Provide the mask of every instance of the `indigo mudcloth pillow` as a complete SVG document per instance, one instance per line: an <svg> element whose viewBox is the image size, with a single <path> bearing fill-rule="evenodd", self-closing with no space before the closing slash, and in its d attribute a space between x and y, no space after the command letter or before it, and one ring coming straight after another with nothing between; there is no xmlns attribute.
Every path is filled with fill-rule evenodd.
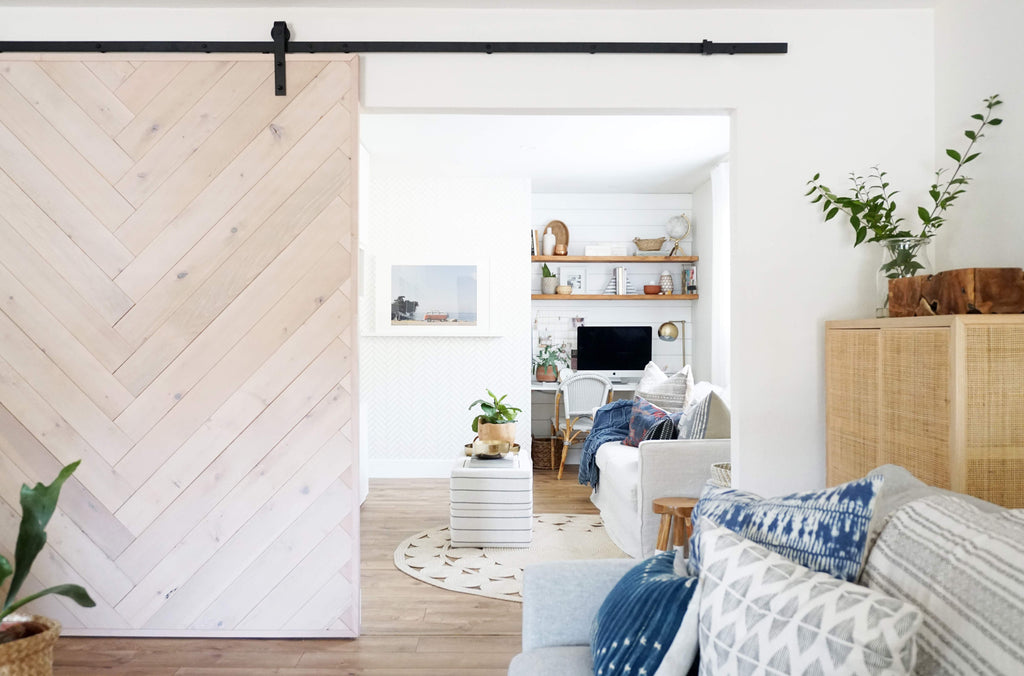
<svg viewBox="0 0 1024 676"><path fill-rule="evenodd" d="M696 575L702 570L699 531L701 519L705 518L814 571L827 573L842 580L856 582L861 572L867 543L867 537L876 498L882 483L882 477L872 476L822 490L797 493L779 497L765 498L740 490L707 485L692 513L694 532L690 542L690 573Z"/></svg>
<svg viewBox="0 0 1024 676"><path fill-rule="evenodd" d="M698 643L696 590L698 578L678 575L673 570L675 552L665 552L643 561L624 575L605 599L595 618L591 646L595 676L677 674L686 674L695 661Z"/></svg>
<svg viewBox="0 0 1024 676"><path fill-rule="evenodd" d="M629 433L622 443L629 446L639 446L640 441L644 440L647 431L663 420L670 419L677 425L682 413L671 413L649 402L641 397L634 397L629 426Z"/></svg>
<svg viewBox="0 0 1024 676"><path fill-rule="evenodd" d="M670 418L666 418L659 421L644 434L643 440L673 440L678 438L678 429L675 421Z"/></svg>

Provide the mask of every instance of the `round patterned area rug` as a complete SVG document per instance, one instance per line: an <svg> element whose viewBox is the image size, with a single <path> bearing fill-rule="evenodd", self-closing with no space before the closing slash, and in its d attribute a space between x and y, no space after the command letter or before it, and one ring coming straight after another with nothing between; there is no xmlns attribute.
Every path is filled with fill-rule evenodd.
<svg viewBox="0 0 1024 676"><path fill-rule="evenodd" d="M606 534L599 515L538 514L533 516L533 535L529 548L511 548L491 547L451 548L448 525L436 527L406 538L395 551L394 560L398 569L419 580L448 590L521 603L521 588L522 572L525 565L547 561L608 558L628 558L626 554L616 547Z"/></svg>

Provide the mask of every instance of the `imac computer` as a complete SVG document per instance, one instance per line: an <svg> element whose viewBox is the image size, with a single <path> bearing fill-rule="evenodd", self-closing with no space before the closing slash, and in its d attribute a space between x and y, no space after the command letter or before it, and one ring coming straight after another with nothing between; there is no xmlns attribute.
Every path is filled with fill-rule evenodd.
<svg viewBox="0 0 1024 676"><path fill-rule="evenodd" d="M639 380L646 366L652 360L652 328L648 326L582 326L577 328L577 370L597 372L607 377L614 382L625 382Z"/></svg>

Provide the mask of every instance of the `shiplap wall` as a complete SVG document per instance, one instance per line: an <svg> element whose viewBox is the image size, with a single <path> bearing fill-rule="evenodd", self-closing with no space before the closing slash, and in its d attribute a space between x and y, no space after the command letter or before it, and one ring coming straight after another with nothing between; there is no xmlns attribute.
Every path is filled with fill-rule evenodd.
<svg viewBox="0 0 1024 676"><path fill-rule="evenodd" d="M68 634L118 635L353 636L359 631L359 535L355 406L357 398L355 310L356 224L354 191L358 69L356 58L288 57L288 96L274 96L273 63L264 56L5 55L0 70L0 551L13 561L21 483L50 482L63 464L83 460L65 487L49 530L49 542L24 592L70 581L84 585L98 604L87 610L62 597L48 597L28 607L61 620Z"/></svg>
<svg viewBox="0 0 1024 676"><path fill-rule="evenodd" d="M532 227L542 233L546 224L552 220L564 221L569 231L569 255L583 255L585 245L614 242L627 244L629 254L635 250L632 238L655 238L665 236L665 226L670 217L683 213L692 219L692 196L688 194L587 194L539 193L533 195ZM565 300L534 300L531 305L534 352L541 340L551 340L575 347L574 317L583 317L585 325L598 326L631 325L647 325L652 327L652 355L654 362L668 371L677 371L682 365L682 351L679 341L667 342L657 339L657 328L666 320L686 320L686 360L691 363L694 353L693 301L649 301L599 300L573 301L570 296ZM549 269L557 275L565 268L586 270L586 293L601 294L617 266L627 266L632 284L641 292L643 284L657 284L662 271L668 269L672 275L676 293L680 293L682 264L631 263L549 263ZM547 436L553 407L553 395L535 392L532 405L533 433L537 436ZM540 293L541 267L539 263L532 266L531 293ZM692 232L681 244L679 255L693 255ZM569 462L577 461L579 445L570 450ZM701 280L698 262L698 285Z"/></svg>

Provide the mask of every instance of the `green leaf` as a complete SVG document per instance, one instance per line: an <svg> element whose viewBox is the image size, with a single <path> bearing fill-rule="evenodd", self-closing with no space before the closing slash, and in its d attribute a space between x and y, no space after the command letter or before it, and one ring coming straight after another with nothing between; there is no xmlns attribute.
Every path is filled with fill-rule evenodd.
<svg viewBox="0 0 1024 676"><path fill-rule="evenodd" d="M973 119L982 121L984 120L984 116L982 114L978 113L971 115L972 120Z"/></svg>
<svg viewBox="0 0 1024 676"><path fill-rule="evenodd" d="M55 509L61 488L78 466L81 461L75 461L62 469L54 481L49 486L38 483L32 488L22 484L20 499L23 512L15 549L15 558L14 571L4 606L9 607L27 577L35 559L46 543L47 538L45 529Z"/></svg>
<svg viewBox="0 0 1024 676"><path fill-rule="evenodd" d="M479 425L480 420L482 416L478 416L473 419L471 427L473 432L478 433L479 431L478 427Z"/></svg>
<svg viewBox="0 0 1024 676"><path fill-rule="evenodd" d="M815 174L811 180L814 181L818 181L820 177L820 173L815 173Z"/></svg>
<svg viewBox="0 0 1024 676"><path fill-rule="evenodd" d="M861 244L864 240L867 234L867 228L856 228L856 237L854 246Z"/></svg>
<svg viewBox="0 0 1024 676"><path fill-rule="evenodd" d="M978 152L967 156L964 160L964 164L965 164L972 161L976 158L982 153Z"/></svg>
<svg viewBox="0 0 1024 676"><path fill-rule="evenodd" d="M13 569L11 565L8 560L4 556L0 555L0 585L2 585L4 580L8 577L13 573Z"/></svg>
<svg viewBox="0 0 1024 676"><path fill-rule="evenodd" d="M75 584L64 584L47 588L33 594L25 597L5 608L3 612L5 616L10 614L21 607L41 597L51 594L57 594L70 598L83 607L94 607L96 604L83 587Z"/></svg>
<svg viewBox="0 0 1024 676"><path fill-rule="evenodd" d="M917 213L920 219L926 224L928 223L931 217L929 211L923 207L918 207Z"/></svg>
<svg viewBox="0 0 1024 676"><path fill-rule="evenodd" d="M964 133L965 137L973 141L977 139L977 135L974 131L970 130L965 130Z"/></svg>
<svg viewBox="0 0 1024 676"><path fill-rule="evenodd" d="M946 149L946 154L954 160L960 163L961 159L960 154L956 151L952 149Z"/></svg>
<svg viewBox="0 0 1024 676"><path fill-rule="evenodd" d="M812 204L815 204L821 201L825 197L821 194L818 194L816 198L811 201Z"/></svg>
<svg viewBox="0 0 1024 676"><path fill-rule="evenodd" d="M839 210L838 207L834 207L825 215L825 221L829 221L837 215Z"/></svg>
<svg viewBox="0 0 1024 676"><path fill-rule="evenodd" d="M994 118L990 120L989 120L988 124L993 126L997 126L1001 125L1003 120L998 118Z"/></svg>

